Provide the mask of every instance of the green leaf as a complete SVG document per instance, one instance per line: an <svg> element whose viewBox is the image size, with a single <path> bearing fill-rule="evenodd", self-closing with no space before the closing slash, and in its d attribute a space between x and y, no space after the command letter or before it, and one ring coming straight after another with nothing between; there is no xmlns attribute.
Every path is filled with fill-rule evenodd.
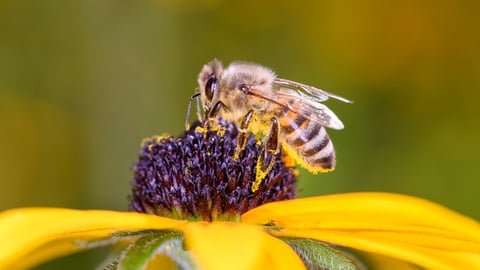
<svg viewBox="0 0 480 270"><path fill-rule="evenodd" d="M134 237L141 237L153 234L157 234L160 232L157 230L143 230L139 231L126 231L113 233L112 235L114 238L123 239Z"/></svg>
<svg viewBox="0 0 480 270"><path fill-rule="evenodd" d="M169 257L179 265L183 269L196 269L196 268L191 259L190 254L183 249L183 245L184 237L180 232L163 230L161 231L145 231L134 236L141 236L129 244L120 257L115 258L108 264L106 269L130 270L145 269L149 262L158 254L164 254ZM123 237L131 238L133 235L129 234L127 235L123 235Z"/></svg>
<svg viewBox="0 0 480 270"><path fill-rule="evenodd" d="M351 255L335 249L324 243L310 239L284 238L280 238L285 242L296 252L303 261L307 268L311 270L326 270L324 269L333 270L360 270L364 268L358 260L354 259Z"/></svg>
<svg viewBox="0 0 480 270"><path fill-rule="evenodd" d="M117 242L114 246L112 250L109 254L96 268L96 270L116 270L118 266L119 262L119 261L129 243L125 243L127 242L122 240Z"/></svg>
<svg viewBox="0 0 480 270"><path fill-rule="evenodd" d="M114 259L109 263L104 265L102 263L101 268L97 268L97 269L110 270L116 270L118 267L119 259L118 257Z"/></svg>

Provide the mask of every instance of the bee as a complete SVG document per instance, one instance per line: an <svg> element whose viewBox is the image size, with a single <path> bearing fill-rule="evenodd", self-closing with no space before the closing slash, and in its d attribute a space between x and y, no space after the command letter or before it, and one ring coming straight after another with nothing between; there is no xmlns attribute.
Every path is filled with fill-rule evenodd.
<svg viewBox="0 0 480 270"><path fill-rule="evenodd" d="M210 125L215 125L216 119L220 117L225 120L235 123L239 130L235 157L244 149L249 132L255 135L262 141L262 154L258 156L256 179L252 186L252 193L257 190L261 182L274 165L274 158L279 152L281 148L298 163L312 173L332 171L335 167L336 159L333 145L324 127L338 130L343 129L344 125L338 117L326 106L322 103L330 97L344 102L351 103L351 101L344 98L317 88L285 79L277 78L274 71L261 65L247 62L234 62L224 68L221 62L216 59L204 65L198 77L198 87L195 94L191 97L187 112L187 128L192 100L197 98L197 114L199 119ZM202 116L198 98L204 111Z"/></svg>

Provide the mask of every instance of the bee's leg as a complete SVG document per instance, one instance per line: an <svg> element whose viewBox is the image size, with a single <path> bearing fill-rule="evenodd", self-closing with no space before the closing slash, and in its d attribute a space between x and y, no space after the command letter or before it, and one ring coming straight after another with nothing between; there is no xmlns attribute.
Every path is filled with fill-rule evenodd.
<svg viewBox="0 0 480 270"><path fill-rule="evenodd" d="M205 119L201 128L197 127L197 130L202 130L203 132L207 132L208 130L212 130L217 132L218 135L223 135L225 132L225 128L217 124L216 120L219 113L222 108L228 111L229 111L228 107L226 107L224 103L220 101L217 101L212 108L208 111L207 111Z"/></svg>
<svg viewBox="0 0 480 270"><path fill-rule="evenodd" d="M196 94L197 115L197 119L198 117L199 121L203 122L204 120L204 115L202 114L201 103L199 99L200 95L199 93L197 96Z"/></svg>
<svg viewBox="0 0 480 270"><path fill-rule="evenodd" d="M248 135L247 130L253 115L254 111L250 110L243 118L240 127L239 133L237 137L237 141L236 150L234 155L234 159L238 158L239 157L239 153L244 150L247 140Z"/></svg>
<svg viewBox="0 0 480 270"><path fill-rule="evenodd" d="M217 101L210 111L209 110L208 118L213 119L214 117L215 119L218 114L220 110L224 105L221 101Z"/></svg>
<svg viewBox="0 0 480 270"><path fill-rule="evenodd" d="M279 126L277 118L272 118L272 125L269 134L265 138L262 151L259 156L257 160L256 173L256 177L255 181L252 185L252 192L255 192L259 187L262 181L271 170L275 164L275 157L279 152L280 147L279 146L278 136L279 132Z"/></svg>
<svg viewBox="0 0 480 270"><path fill-rule="evenodd" d="M199 108L200 108L198 97L200 96L200 93L195 93L195 94L191 96L188 104L187 111L186 119L185 124L185 129L188 130L190 129L190 123L189 125L190 119L190 114L192 102L194 98L196 98L197 106L197 118L198 116L199 120L202 120L201 115Z"/></svg>
<svg viewBox="0 0 480 270"><path fill-rule="evenodd" d="M204 127L209 128L211 128L215 126L215 120L223 105L223 107L225 107L223 103L221 101L217 101L214 105L206 114L206 118L204 123Z"/></svg>

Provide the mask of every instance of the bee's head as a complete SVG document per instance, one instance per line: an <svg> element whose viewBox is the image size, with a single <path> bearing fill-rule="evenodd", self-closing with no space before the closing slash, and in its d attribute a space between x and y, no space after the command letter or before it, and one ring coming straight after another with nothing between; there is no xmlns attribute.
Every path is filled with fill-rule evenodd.
<svg viewBox="0 0 480 270"><path fill-rule="evenodd" d="M222 64L219 60L215 59L204 66L203 67L198 77L199 90L201 102L202 106L206 112L211 110L213 101L217 98L220 85L220 77L223 70Z"/></svg>

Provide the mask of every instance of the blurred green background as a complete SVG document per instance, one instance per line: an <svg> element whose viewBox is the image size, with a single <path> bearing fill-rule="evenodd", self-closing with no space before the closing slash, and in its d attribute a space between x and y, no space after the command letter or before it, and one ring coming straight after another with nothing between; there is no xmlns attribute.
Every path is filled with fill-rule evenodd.
<svg viewBox="0 0 480 270"><path fill-rule="evenodd" d="M354 191L382 191L406 193L430 199L475 218L480 219L480 122L480 46L478 1L362 1L224 1L216 0L194 1L124 1L4 0L0 2L0 185L0 210L24 206L53 206L85 209L91 208L127 210L132 163L136 160L141 138L160 133L180 134L183 130L187 103L196 86L196 77L203 64L216 57L224 61L243 60L257 62L274 69L279 76L319 87L354 100L353 106L332 100L326 104L345 122L346 130L329 132L337 151L337 171L314 176L302 170L301 183L303 196ZM83 254L49 264L41 269L60 268L90 255ZM94 267L84 262L78 269Z"/></svg>

